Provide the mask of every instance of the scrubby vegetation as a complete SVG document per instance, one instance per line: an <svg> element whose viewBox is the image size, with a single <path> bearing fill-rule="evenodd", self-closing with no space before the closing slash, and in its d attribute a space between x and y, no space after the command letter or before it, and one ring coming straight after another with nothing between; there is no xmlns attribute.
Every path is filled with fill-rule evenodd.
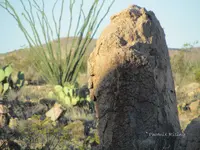
<svg viewBox="0 0 200 150"><path fill-rule="evenodd" d="M34 85L27 81L32 78L26 79L26 72L29 76L29 72L25 71L24 75L25 83L20 90L15 90L11 89L7 94L7 102L6 104L9 109L9 122L8 126L1 129L1 138L9 141L13 141L19 145L22 149L43 149L47 147L51 149L68 149L71 147L79 149L89 149L93 146L99 143L96 126L96 122L94 118L95 111L93 102L91 103L88 96L89 92L86 85L83 84L87 82L87 76L85 77L84 82L73 84L65 84L65 86L55 85L51 85L47 83L39 84L40 77ZM179 115L182 128L183 130L192 119L198 116L199 112L199 106L196 102L199 100L200 86L198 72L200 67L199 64L200 53L199 48L194 48L170 51L170 57L176 89L178 104ZM61 103L63 112L60 117L55 121L45 115L50 109L54 107L55 103ZM17 76L17 72L13 66L13 72L12 77ZM14 52L16 58L21 55L23 55L23 49L18 56L17 52ZM86 72L86 70L80 73L80 79ZM4 59L12 54L3 55ZM14 61L12 65L17 67L18 60L16 64ZM25 69L27 64L23 64ZM6 141L2 146L2 147L6 145ZM87 66L86 61L83 65ZM34 77L35 72L32 71ZM3 69L7 68L2 66Z"/></svg>
<svg viewBox="0 0 200 150"><path fill-rule="evenodd" d="M65 9L65 0L57 1L53 4L52 11L53 25L49 23L49 19L46 15L44 7L45 7L44 1L27 1L19 0L23 9L23 13L18 13L15 8L9 0L4 0L0 5L4 9L14 18L29 44L28 48L15 51L8 54L0 56L0 68L0 80L1 84L0 89L0 143L0 149L50 149L54 150L73 149L87 150L99 143L96 127L96 122L94 118L94 103L90 101L89 94L85 80L80 80L76 78L81 74L86 74L86 63L88 54L93 48L95 43L93 38L99 26L109 11L115 0L112 0L109 6L104 6L106 1L94 0L87 13L83 10L84 0L80 1L80 5L76 5L77 0L69 0L69 12L70 16L68 23L67 38L60 38L62 20ZM73 10L78 8L80 10L77 18L74 17ZM60 3L58 20L54 12ZM76 26L73 34L71 30L72 23ZM17 76L16 81L11 78ZM26 29L30 27L31 33Z"/></svg>
<svg viewBox="0 0 200 150"><path fill-rule="evenodd" d="M47 91L48 85L45 85L43 88L47 90L42 92L42 88L38 88L37 90L30 89L29 85L20 86L20 88L16 90L8 86L8 91L3 93L1 100L2 104L8 109L7 123L3 124L1 119L1 148L2 149L6 148L9 144L8 141L15 141L15 148L18 146L24 149L90 149L92 145L98 144L98 138L96 128L96 123L94 119L94 105L89 99L88 95L88 91L86 87L80 87L72 85L67 84L63 87L59 85L54 86L50 85ZM55 112L50 111L56 106L60 106L57 108L62 111L57 118L53 117L57 110L55 108ZM12 75L11 70L12 70L10 65L4 68L4 72L8 67L9 73L9 77ZM50 116L46 115L49 111ZM4 91L4 85L1 91ZM59 103L63 106L57 104Z"/></svg>
<svg viewBox="0 0 200 150"><path fill-rule="evenodd" d="M183 49L176 51L170 51L171 55L170 57L172 69L173 77L174 77L176 93L178 105L179 116L182 129L186 129L185 128L191 120L199 116L200 112L200 100L199 102L200 96L200 84L199 80L200 76L199 72L200 68L200 48L196 48L195 49L194 44L185 44ZM194 43L197 44L197 42Z"/></svg>
<svg viewBox="0 0 200 150"><path fill-rule="evenodd" d="M106 11L101 11L104 7L105 1L94 0L89 9L87 13L83 11L83 7L84 1L82 0L80 4L75 7L76 0L69 0L69 11L70 17L68 20L69 24L67 34L67 46L63 49L60 36L61 32L61 23L62 21L65 3L65 0L61 0L60 9L60 13L58 19L55 15L55 11L58 1L55 1L52 8L52 15L54 27L51 23L50 25L50 20L45 12L45 5L44 1L38 2L34 0L32 1L28 0L28 2L20 1L23 9L23 11L21 15L16 11L14 6L10 2L9 0L5 0L4 2L0 3L0 6L6 10L16 21L20 29L24 35L29 45L29 49L30 55L34 57L34 61L32 62L36 70L40 72L43 78L50 83L55 84L64 85L65 82L70 82L75 83L81 64L83 60L83 56L91 41L96 33L99 26L109 11L115 0L111 1L110 5L106 9ZM77 18L74 18L74 9L78 9L80 10ZM68 39L71 34L78 38L73 38L72 42L69 45ZM72 23L75 28L74 34L71 32L72 28ZM27 26L31 29L32 33L27 30ZM104 13L100 19L100 12ZM28 26L21 20L24 19ZM52 42L56 39L54 46ZM36 24L37 20L40 23Z"/></svg>
<svg viewBox="0 0 200 150"><path fill-rule="evenodd" d="M77 28L74 37L69 37L71 25L69 25L69 30L67 38L60 38L60 23L56 25L56 41L50 34L50 30L52 30L42 8L33 1L39 11L42 31L45 39L44 45L38 35L38 30L34 27L35 23L31 18L34 16L33 12L28 12L26 7L24 7L25 13L23 14L31 27L36 37L31 37L24 28L17 14L13 11L13 7L8 0L5 0L5 5L0 5L7 10L17 18L15 18L30 44L28 48L5 54L0 55L0 91L0 111L4 112L4 106L6 110L5 114L1 114L0 123L0 149L20 149L43 149L58 150L69 149L88 150L99 144L99 138L97 134L94 105L94 103L90 101L89 94L87 87L87 58L94 47L96 40L92 39L100 23L96 20L100 12L101 8L97 9L98 0L95 0L82 26L77 23ZM173 74L175 82L178 104L179 113L182 129L184 129L191 119L192 119L200 113L199 104L196 104L197 107L190 107L199 99L200 87L200 49L192 47L187 43L182 50L174 51L169 51L176 54L170 56ZM75 1L70 0L70 7L71 13L74 6ZM32 7L31 1L28 1L30 9ZM62 17L62 4L61 9L60 20ZM84 14L80 11L80 16ZM112 6L112 2L108 9ZM105 1L103 0L102 7ZM56 24L56 20L53 21Z"/></svg>
<svg viewBox="0 0 200 150"><path fill-rule="evenodd" d="M200 62L199 58L200 56L200 52L199 48L184 48L180 50L179 51L179 52L173 56L171 58L172 69L173 73L176 83L177 86L182 86L180 85L186 84L192 82L199 82L199 74Z"/></svg>
<svg viewBox="0 0 200 150"><path fill-rule="evenodd" d="M27 79L25 75L30 73L25 71L24 75L25 83L19 90L13 90L11 87L7 95L6 105L9 110L9 121L8 125L1 129L1 138L8 142L9 141L13 141L23 149L43 149L47 147L51 149L68 149L71 147L79 149L89 149L93 146L99 143L96 126L96 122L94 118L95 111L93 102L91 103L88 96L89 92L86 85L83 84L88 82L86 79L81 79L85 82L73 84L65 84L65 86L55 85L51 85L47 83L40 85L38 84L40 79L33 85L29 82L30 78ZM179 115L182 128L183 130L192 119L198 116L199 112L199 104L193 104L199 100L200 86L198 72L200 67L199 64L200 53L199 48L190 48L189 50L185 48L177 51L176 50L170 51L170 57L176 89L178 104ZM62 104L62 109L63 111L60 117L55 121L45 115L49 110L53 108L56 103ZM12 62L13 72L12 77L16 76L15 81L17 80L17 72L14 66L18 67L17 63ZM16 58L20 57L20 55L24 55L21 50L19 56L16 51L14 53ZM7 145L10 143L2 142L2 147ZM11 53L3 56L5 58L10 57ZM86 74L86 70L79 74L81 75ZM30 64L28 63L24 64L24 68ZM10 65L1 68L11 67ZM87 66L86 61L83 65ZM33 70L33 76L36 74Z"/></svg>

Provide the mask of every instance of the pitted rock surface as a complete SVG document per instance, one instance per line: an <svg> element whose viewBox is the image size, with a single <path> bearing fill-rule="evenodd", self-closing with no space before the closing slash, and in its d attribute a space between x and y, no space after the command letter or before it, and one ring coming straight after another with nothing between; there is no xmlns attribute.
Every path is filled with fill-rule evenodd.
<svg viewBox="0 0 200 150"><path fill-rule="evenodd" d="M88 60L88 72L90 76L89 81L90 97L96 102L97 116L99 120L98 131L99 129L100 142L99 149L106 150L115 150L154 149L159 150L164 148L169 149L173 148L176 137L168 136L151 136L157 133L164 134L181 132L178 118L176 97L169 58L168 49L166 44L164 32L159 22L152 11L148 11L145 9L135 5L134 5L111 17L111 22L102 33L93 52L91 54Z"/></svg>
<svg viewBox="0 0 200 150"><path fill-rule="evenodd" d="M177 145L176 150L199 150L200 148L200 117L193 119L191 122L186 128L182 137L181 135L177 141L178 144Z"/></svg>

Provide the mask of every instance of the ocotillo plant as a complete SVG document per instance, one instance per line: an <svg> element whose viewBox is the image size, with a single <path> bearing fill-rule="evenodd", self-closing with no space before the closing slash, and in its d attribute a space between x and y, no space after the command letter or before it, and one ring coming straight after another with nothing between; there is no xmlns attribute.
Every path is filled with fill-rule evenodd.
<svg viewBox="0 0 200 150"><path fill-rule="evenodd" d="M20 1L23 8L23 12L20 16L19 14L9 0L4 0L0 5L3 8L15 19L19 27L23 33L29 45L29 49L31 53L35 59L34 66L49 83L63 85L67 82L75 83L85 52L103 20L108 13L115 0L111 0L103 15L101 14L102 10L105 6L106 0L94 0L87 14L83 11L84 0L81 0L80 4L78 17L76 18L75 25L73 24L74 18L74 14L73 10L78 8L74 5L78 2L75 0L69 0L69 14L70 16L68 22L69 22L67 34L67 40L72 34L73 38L72 43L66 42L68 46L64 51L62 51L61 44L61 21L62 21L65 3L65 0L60 0L60 3L59 0L55 0L52 10L53 26L50 22L45 11L45 4L44 0L40 0L41 4L35 0ZM60 4L60 14L58 20L56 20L55 13L55 7ZM52 42L56 38L57 42L57 46L55 47ZM71 33L72 27L72 23L75 28L74 33ZM26 29L31 28L32 34ZM100 14L104 17L99 18Z"/></svg>

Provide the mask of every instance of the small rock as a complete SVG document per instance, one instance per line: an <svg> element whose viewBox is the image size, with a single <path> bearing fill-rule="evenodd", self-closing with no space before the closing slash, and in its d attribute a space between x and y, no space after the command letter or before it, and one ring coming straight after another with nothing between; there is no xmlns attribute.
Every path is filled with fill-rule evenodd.
<svg viewBox="0 0 200 150"><path fill-rule="evenodd" d="M0 114L4 114L8 113L8 110L6 106L2 104L0 104Z"/></svg>
<svg viewBox="0 0 200 150"><path fill-rule="evenodd" d="M193 90L191 93L190 91L187 95L189 96L187 97L193 97L195 93L194 92Z"/></svg>
<svg viewBox="0 0 200 150"><path fill-rule="evenodd" d="M46 117L50 117L52 121L56 121L61 115L63 111L60 104L56 103L55 103L53 107L47 112L46 113Z"/></svg>
<svg viewBox="0 0 200 150"><path fill-rule="evenodd" d="M196 101L191 103L189 107L190 107L191 112L197 112L199 107L200 101L200 100L198 100Z"/></svg>
<svg viewBox="0 0 200 150"><path fill-rule="evenodd" d="M0 128L2 128L8 125L9 123L9 118L7 114L0 114Z"/></svg>

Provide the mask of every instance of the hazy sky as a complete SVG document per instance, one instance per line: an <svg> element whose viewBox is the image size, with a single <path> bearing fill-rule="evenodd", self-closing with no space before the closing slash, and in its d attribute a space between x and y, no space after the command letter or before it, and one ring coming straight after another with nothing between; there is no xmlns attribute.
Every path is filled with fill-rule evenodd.
<svg viewBox="0 0 200 150"><path fill-rule="evenodd" d="M169 48L181 48L185 42L192 43L197 40L200 40L200 11L199 13L200 0L116 0L111 10L108 15L102 23L95 37L98 38L100 34L105 27L105 26L109 24L109 18L114 14L122 10L132 4L135 4L144 7L148 10L152 10L155 14L164 29L166 36L166 40ZM27 44L26 40L18 27L16 22L5 10L0 7L0 53L3 53L21 48L22 47ZM63 25L61 37L66 35L69 15L68 17L69 11L68 13L67 8L63 16L63 20L62 27ZM54 0L45 0L46 13L51 17L51 10ZM16 8L17 12L21 13L22 11L20 0L9 0L14 6ZM84 7L87 11L93 0L85 0L86 3ZM73 12L77 15L78 9ZM60 13L57 8L56 14ZM70 1L66 0L66 4ZM108 3L112 0L107 0ZM26 2L28 0L22 0ZM76 0L79 2L81 0Z"/></svg>

